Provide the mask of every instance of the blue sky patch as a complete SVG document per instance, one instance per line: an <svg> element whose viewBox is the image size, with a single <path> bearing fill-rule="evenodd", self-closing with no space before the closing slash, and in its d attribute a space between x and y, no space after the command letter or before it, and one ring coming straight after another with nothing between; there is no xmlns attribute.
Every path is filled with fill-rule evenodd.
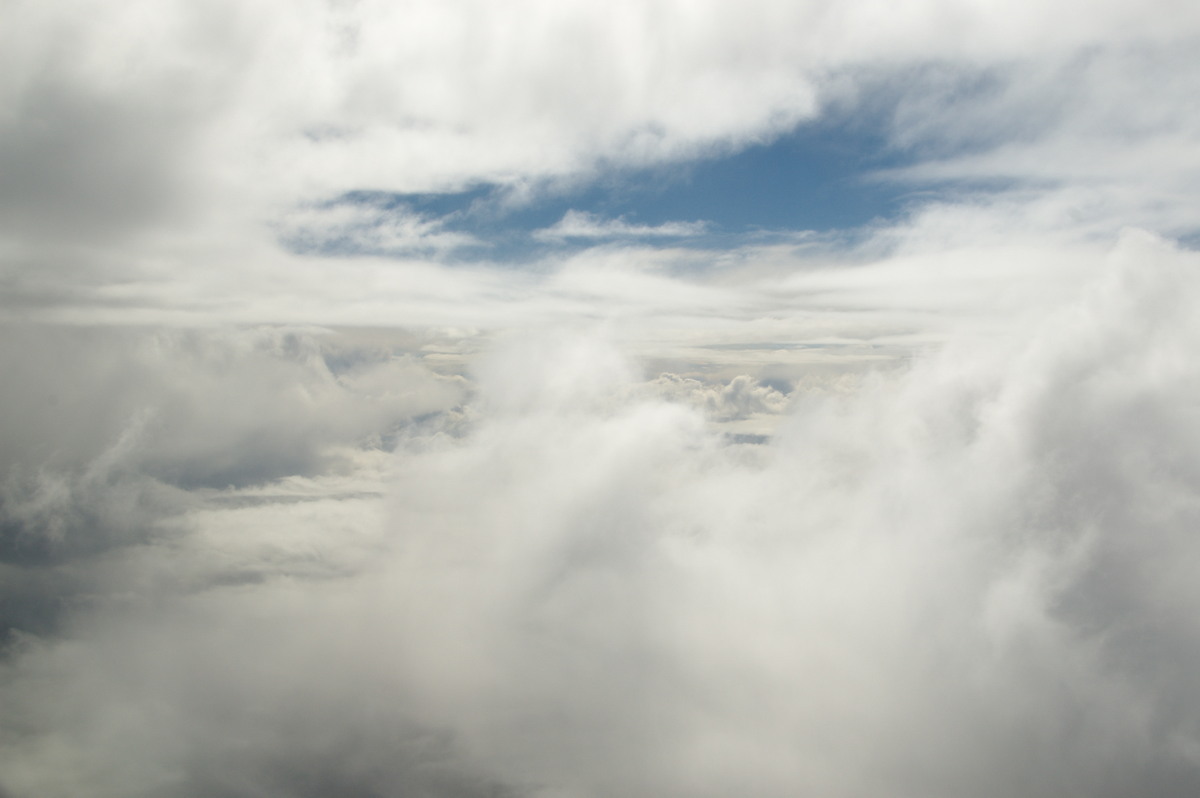
<svg viewBox="0 0 1200 798"><path fill-rule="evenodd" d="M750 235L850 229L897 217L917 195L911 186L873 179L875 172L907 165L903 156L887 146L880 131L817 123L799 127L783 137L731 153L646 169L600 169L591 180L533 190L528 198L515 199L512 187L486 184L452 194L402 194L374 191L352 191L330 202L328 206L368 206L379 212L414 215L474 241L456 249L456 258L506 260L526 258L548 249L590 246L606 238L627 240L652 239L705 248L732 244ZM304 237L292 237L290 247L315 254L399 254L377 250L366 240L359 242L351 234L312 246L298 245ZM599 222L611 222L607 236L599 229L588 235L546 235L549 228L584 217Z"/></svg>

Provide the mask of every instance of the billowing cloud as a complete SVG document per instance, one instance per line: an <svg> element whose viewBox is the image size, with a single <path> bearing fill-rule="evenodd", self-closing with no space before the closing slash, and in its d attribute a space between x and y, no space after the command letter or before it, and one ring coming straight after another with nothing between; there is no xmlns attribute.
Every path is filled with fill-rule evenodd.
<svg viewBox="0 0 1200 798"><path fill-rule="evenodd" d="M109 566L123 579L94 586L102 597L58 638L21 637L2 667L7 741L0 751L5 789L15 795L307 795L312 794L723 795L751 784L758 794L914 795L1191 795L1197 787L1195 569L1196 385L1195 256L1135 234L1110 256L1087 291L1058 310L1000 336L970 337L899 372L882 372L851 395L807 394L764 446L728 446L695 406L640 390L637 368L601 337L514 338L475 370L480 399L469 432L452 438L431 427L400 445L387 469L390 497L347 504L339 522L328 502L337 492L293 482L279 491L307 491L321 512L291 512L287 525L266 529L252 496L196 515L170 545L134 546ZM128 575L190 565L187 589L141 586ZM327 549L342 565L315 572L302 552ZM363 460L342 485L373 483L380 465Z"/></svg>
<svg viewBox="0 0 1200 798"><path fill-rule="evenodd" d="M707 385L699 380L665 372L657 378L655 387L672 400L694 404L702 408L715 419L724 421L744 419L757 414L777 414L787 409L788 401L784 393L771 386L759 384L752 378L746 375L739 375L725 385Z"/></svg>

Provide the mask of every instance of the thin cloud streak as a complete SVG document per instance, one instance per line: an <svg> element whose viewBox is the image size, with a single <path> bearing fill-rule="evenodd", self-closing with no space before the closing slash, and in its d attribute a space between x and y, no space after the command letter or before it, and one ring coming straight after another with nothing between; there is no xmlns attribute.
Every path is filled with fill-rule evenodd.
<svg viewBox="0 0 1200 798"><path fill-rule="evenodd" d="M552 241L575 238L592 239L603 238L682 237L702 235L708 226L702 222L669 222L657 225L646 225L632 224L622 219L604 219L586 212L570 210L553 226L533 232L533 237L538 240Z"/></svg>

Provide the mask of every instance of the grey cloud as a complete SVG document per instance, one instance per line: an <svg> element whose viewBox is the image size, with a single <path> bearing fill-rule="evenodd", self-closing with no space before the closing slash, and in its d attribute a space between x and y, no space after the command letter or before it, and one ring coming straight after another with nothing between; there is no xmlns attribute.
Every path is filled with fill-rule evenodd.
<svg viewBox="0 0 1200 798"><path fill-rule="evenodd" d="M7 328L3 341L6 372L12 376L3 389L13 422L5 425L5 467L48 465L79 469L91 464L126 463L168 482L187 486L241 484L319 470L326 457L325 446L352 442L407 418L457 403L462 388L455 381L436 377L411 358L400 357L342 367L342 377L331 373L323 358L319 332L273 328L239 331L140 331L31 325Z"/></svg>
<svg viewBox="0 0 1200 798"><path fill-rule="evenodd" d="M435 376L409 356L367 352L358 361L341 351L340 376L330 372L324 359L320 333L279 328L236 331L119 330L32 325L7 327L0 339L0 366L7 378L0 389L6 419L0 430L0 562L5 570L0 627L40 631L81 597L104 592L95 575L104 572L105 552L178 534L166 524L199 504L194 488L251 485L294 475L317 475L341 466L344 451L393 439L404 423L451 408L465 396L460 380Z"/></svg>
<svg viewBox="0 0 1200 798"><path fill-rule="evenodd" d="M32 245L45 252L71 252L75 246L128 244L130 236L194 222L197 214L208 214L214 180L207 160L221 131L213 128L231 96L240 73L249 66L243 34L246 15L174 4L130 3L118 9L85 0L65 10L18 4L11 9L15 23L3 34L6 78L0 87L7 111L0 121L0 171L6 176L0 195L0 239Z"/></svg>
<svg viewBox="0 0 1200 798"><path fill-rule="evenodd" d="M69 231L73 240L104 239L163 220L180 200L183 178L173 140L187 134L186 125L177 122L174 130L155 131L164 124L145 108L131 108L125 101L78 96L76 87L36 86L18 110L16 130L10 128L0 149L0 170L5 176L4 190L0 192L0 228L10 236L20 230L20 236L51 243Z"/></svg>

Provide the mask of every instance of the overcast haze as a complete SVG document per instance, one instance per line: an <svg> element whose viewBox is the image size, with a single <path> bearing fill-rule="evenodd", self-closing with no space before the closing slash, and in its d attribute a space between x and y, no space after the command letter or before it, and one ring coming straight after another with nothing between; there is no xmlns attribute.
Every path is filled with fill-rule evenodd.
<svg viewBox="0 0 1200 798"><path fill-rule="evenodd" d="M4 798L390 798L722 798L730 795L931 798L1192 797L1200 791L1200 5L1190 2L777 1L214 0L0 0L0 795Z"/></svg>

